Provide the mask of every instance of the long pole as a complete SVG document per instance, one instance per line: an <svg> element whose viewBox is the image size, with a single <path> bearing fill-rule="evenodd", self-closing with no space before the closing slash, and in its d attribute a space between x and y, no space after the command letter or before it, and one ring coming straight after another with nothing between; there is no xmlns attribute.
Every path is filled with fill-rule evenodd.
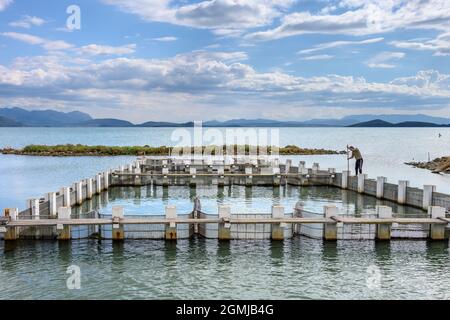
<svg viewBox="0 0 450 320"><path fill-rule="evenodd" d="M349 147L347 144L347 171L351 171L349 169Z"/></svg>

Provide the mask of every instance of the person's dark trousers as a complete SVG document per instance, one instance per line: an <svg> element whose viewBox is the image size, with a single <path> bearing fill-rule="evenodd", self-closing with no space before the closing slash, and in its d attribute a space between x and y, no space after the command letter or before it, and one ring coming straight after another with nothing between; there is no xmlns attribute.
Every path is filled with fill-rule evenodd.
<svg viewBox="0 0 450 320"><path fill-rule="evenodd" d="M363 160L364 159L357 159L355 163L355 169L356 175L361 174L362 174Z"/></svg>

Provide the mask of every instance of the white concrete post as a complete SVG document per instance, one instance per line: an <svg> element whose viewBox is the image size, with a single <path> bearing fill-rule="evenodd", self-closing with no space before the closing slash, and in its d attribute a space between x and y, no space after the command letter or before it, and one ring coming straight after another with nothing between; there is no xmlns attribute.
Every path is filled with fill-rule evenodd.
<svg viewBox="0 0 450 320"><path fill-rule="evenodd" d="M115 240L123 240L124 238L124 226L119 223L120 219L124 219L124 207L122 206L112 206L112 217L113 221L112 232L112 239Z"/></svg>
<svg viewBox="0 0 450 320"><path fill-rule="evenodd" d="M18 208L7 208L9 209L4 209L8 211L8 215L12 221L14 221L18 220Z"/></svg>
<svg viewBox="0 0 450 320"><path fill-rule="evenodd" d="M423 208L424 210L428 210L428 207L433 205L432 204L433 192L437 191L436 190L436 186L434 185L424 185L423 190Z"/></svg>
<svg viewBox="0 0 450 320"><path fill-rule="evenodd" d="M165 235L166 240L173 240L177 239L177 229L176 224L175 222L171 222L168 224L166 224ZM165 209L165 216L167 220L177 219L177 217L176 206L171 205L173 206L166 206Z"/></svg>
<svg viewBox="0 0 450 320"><path fill-rule="evenodd" d="M387 240L391 239L391 230L392 224L377 224L377 239L382 240ZM387 206L376 206L376 210L378 218L383 219L391 219L392 217L392 208Z"/></svg>
<svg viewBox="0 0 450 320"><path fill-rule="evenodd" d="M56 216L57 214L57 209L56 196L56 192L50 192L48 193L47 194L47 198L49 202L49 215L52 216Z"/></svg>
<svg viewBox="0 0 450 320"><path fill-rule="evenodd" d="M409 181L404 180L400 180L398 183L398 203L401 204L405 204L406 202L407 188L409 185Z"/></svg>
<svg viewBox="0 0 450 320"><path fill-rule="evenodd" d="M78 182L74 185L76 185L76 203L80 205L83 201L83 194L82 189L83 191L83 184L82 182Z"/></svg>
<svg viewBox="0 0 450 320"><path fill-rule="evenodd" d="M136 161L135 164L135 173L141 173L141 170L139 161Z"/></svg>
<svg viewBox="0 0 450 320"><path fill-rule="evenodd" d="M9 227L4 234L4 240L8 241L9 240L17 240L19 237L19 231L20 229L16 227ZM8 208L4 210L4 215L8 217L10 217L11 221L15 221L18 220L18 208Z"/></svg>
<svg viewBox="0 0 450 320"><path fill-rule="evenodd" d="M102 176L101 174L97 174L96 177L96 193L99 194L101 193L102 187Z"/></svg>
<svg viewBox="0 0 450 320"><path fill-rule="evenodd" d="M365 180L367 177L367 175L365 174L360 174L357 176L358 182L358 192L360 193L364 193L364 188Z"/></svg>
<svg viewBox="0 0 450 320"><path fill-rule="evenodd" d="M252 167L245 167L245 173L250 179L251 177L252 173L253 175L253 171Z"/></svg>
<svg viewBox="0 0 450 320"><path fill-rule="evenodd" d="M218 211L219 219L223 219L224 223L219 223L218 228L218 236L219 240L230 240L231 238L231 225L229 222L231 218L231 206L219 205L218 207Z"/></svg>
<svg viewBox="0 0 450 320"><path fill-rule="evenodd" d="M59 207L57 212L58 218L58 220L66 220L70 219L71 215L71 207Z"/></svg>
<svg viewBox="0 0 450 320"><path fill-rule="evenodd" d="M319 163L313 163L312 169L312 173L316 173L318 172L320 168Z"/></svg>
<svg viewBox="0 0 450 320"><path fill-rule="evenodd" d="M189 170L190 175L194 177L195 177L196 173L196 168L190 167Z"/></svg>
<svg viewBox="0 0 450 320"><path fill-rule="evenodd" d="M60 189L60 194L63 195L63 206L66 207L70 207L71 205L71 199L70 195L71 195L70 189L71 191L70 187L64 187Z"/></svg>
<svg viewBox="0 0 450 320"><path fill-rule="evenodd" d="M70 225L58 224L57 227L58 236L58 240L70 240L71 238L71 229ZM58 216L58 220L66 220L70 219L71 215L71 208L70 206L68 207L59 207L58 210L57 214Z"/></svg>
<svg viewBox="0 0 450 320"><path fill-rule="evenodd" d="M342 171L342 186L341 184L342 189L347 189L348 187L348 180L350 173L349 171Z"/></svg>
<svg viewBox="0 0 450 320"><path fill-rule="evenodd" d="M442 224L431 224L430 227L430 238L433 240L443 240L446 238L445 233L445 231L447 224L443 222ZM433 219L445 218L446 213L446 209L442 207L434 206L429 206L428 209L428 213L431 217Z"/></svg>
<svg viewBox="0 0 450 320"><path fill-rule="evenodd" d="M133 171L133 164L129 164L128 167L128 173L132 173Z"/></svg>
<svg viewBox="0 0 450 320"><path fill-rule="evenodd" d="M283 223L279 223L281 224L272 224L272 240L284 240L284 230L285 224ZM284 217L284 207L280 205L273 205L272 208L272 218L277 219L283 219Z"/></svg>
<svg viewBox="0 0 450 320"><path fill-rule="evenodd" d="M106 191L109 187L109 171L105 171L103 174L104 182L104 186L103 186Z"/></svg>
<svg viewBox="0 0 450 320"><path fill-rule="evenodd" d="M300 176L304 171L305 169L305 161L300 161L298 167L298 172Z"/></svg>
<svg viewBox="0 0 450 320"><path fill-rule="evenodd" d="M387 179L386 177L380 176L378 177L377 178L377 182L376 197L379 198L383 198L384 196L384 184L386 183Z"/></svg>
<svg viewBox="0 0 450 320"><path fill-rule="evenodd" d="M87 180L86 178L87 192L87 199L91 199L93 195L93 180L92 178L88 178Z"/></svg>
<svg viewBox="0 0 450 320"><path fill-rule="evenodd" d="M292 165L292 161L291 159L287 159L286 162L285 169L285 173L289 173L290 169Z"/></svg>
<svg viewBox="0 0 450 320"><path fill-rule="evenodd" d="M335 223L325 223L324 226L323 233L324 231L323 236L325 240L337 240L337 224ZM330 218L333 216L337 216L338 214L338 210L337 206L333 205L327 205L325 206L324 207L324 214L325 218Z"/></svg>

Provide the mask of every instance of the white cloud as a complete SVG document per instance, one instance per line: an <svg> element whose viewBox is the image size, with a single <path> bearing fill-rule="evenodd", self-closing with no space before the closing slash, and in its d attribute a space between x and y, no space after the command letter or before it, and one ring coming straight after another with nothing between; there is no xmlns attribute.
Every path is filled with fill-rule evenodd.
<svg viewBox="0 0 450 320"><path fill-rule="evenodd" d="M438 35L436 39L429 40L425 41L414 40L406 41L393 41L389 43L389 44L394 46L398 48L414 50L427 50L434 51L434 56L450 56L450 31L449 33L445 33Z"/></svg>
<svg viewBox="0 0 450 320"><path fill-rule="evenodd" d="M81 47L79 52L82 54L95 55L124 55L134 53L136 48L136 44L131 44L123 46L118 46L118 47L103 45L94 44L90 44L90 45L83 46Z"/></svg>
<svg viewBox="0 0 450 320"><path fill-rule="evenodd" d="M326 54L322 54L324 55L315 55L303 57L302 56L301 60L325 60L332 59L334 56Z"/></svg>
<svg viewBox="0 0 450 320"><path fill-rule="evenodd" d="M423 71L414 76L395 79L389 83L369 82L362 77L332 75L308 77L292 76L281 71L259 72L244 62L248 56L243 52L218 52L198 51L161 59L116 58L99 61L74 61L73 57L63 54L48 56L16 59L11 66L0 66L0 105L34 101L44 107L63 106L91 110L98 113L115 111L114 115L122 114L128 119L132 116L138 118L154 110L163 120L169 114L189 121L196 115L203 117L251 114L255 117L278 113L294 114L300 108L306 108L310 111L338 108L342 110L355 109L365 109L430 110L444 108L449 105L450 93L450 76L436 71Z"/></svg>
<svg viewBox="0 0 450 320"><path fill-rule="evenodd" d="M35 16L24 15L20 20L14 21L8 24L11 25L9 26L16 27L26 28L28 29L32 26L40 26L46 23L47 22L43 19Z"/></svg>
<svg viewBox="0 0 450 320"><path fill-rule="evenodd" d="M1 35L32 45L40 45L45 49L49 51L60 50L65 50L73 47L72 45L64 41L59 40L55 41L50 40L28 34L12 32L5 32Z"/></svg>
<svg viewBox="0 0 450 320"><path fill-rule="evenodd" d="M355 45L359 45L370 44L380 42L384 40L384 38L380 37L378 38L373 38L360 41L338 41L330 42L319 44L310 49L308 49L302 50L297 53L301 54L307 54L319 51L338 47Z"/></svg>
<svg viewBox="0 0 450 320"><path fill-rule="evenodd" d="M166 42L170 42L178 40L178 38L176 37L170 36L166 36L164 37L152 38L151 40L155 41Z"/></svg>
<svg viewBox="0 0 450 320"><path fill-rule="evenodd" d="M396 66L392 64L392 61L398 60L403 58L406 54L402 52L381 52L381 53L372 58L368 60L366 64L371 68L393 68Z"/></svg>
<svg viewBox="0 0 450 320"><path fill-rule="evenodd" d="M196 3L175 5L174 1L164 0L137 0L133 1L111 0L103 0L104 3L118 7L120 10L137 15L143 19L150 22L165 22L180 25L200 28L217 29L221 29L225 30L230 28L234 30L252 28L268 25L276 18L280 17L285 9L287 9L296 0L215 0L201 1Z"/></svg>
<svg viewBox="0 0 450 320"><path fill-rule="evenodd" d="M380 0L341 0L336 8L342 9L334 15L332 8L323 12L327 13L313 14L309 12L297 12L289 14L283 17L279 26L268 30L255 32L247 35L247 39L266 41L297 35L311 33L357 35L366 35L392 31L405 28L416 28L442 30L448 30L450 23L450 11L448 5L448 0Z"/></svg>
<svg viewBox="0 0 450 320"><path fill-rule="evenodd" d="M6 9L9 5L13 3L13 0L0 0L0 11L2 11Z"/></svg>

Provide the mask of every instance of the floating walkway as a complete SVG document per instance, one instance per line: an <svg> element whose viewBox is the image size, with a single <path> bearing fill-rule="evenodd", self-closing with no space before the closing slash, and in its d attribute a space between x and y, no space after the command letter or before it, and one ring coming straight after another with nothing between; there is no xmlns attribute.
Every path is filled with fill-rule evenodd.
<svg viewBox="0 0 450 320"><path fill-rule="evenodd" d="M445 213L450 206L450 196L436 192L435 186L427 185L422 189L411 188L408 181L401 181L397 184L386 183L387 178L368 179L367 175L351 176L349 171L337 172L332 168L322 171L317 163L307 169L303 160L295 167L289 159L284 165L273 159L254 159L234 158L195 160L154 157L140 157L132 164L100 173L93 177L75 183L70 187L62 187L59 192L49 192L42 198L28 200L28 208L20 212L15 208L4 209L4 216L0 218L0 233L6 241L21 239L54 239L65 240L85 238L93 238L119 240L128 239L164 239L168 240L187 239L195 235L220 240L243 239L263 239L282 240L301 235L317 239L333 240L364 239L383 240L413 238L439 240L448 240L448 227L450 220ZM318 185L331 186L396 202L400 204L424 209L423 217L401 217L392 212L392 208L387 206L376 206L376 214L363 214L356 216L338 214L338 207L330 205L325 206L322 212L308 212L299 201L290 213L282 206L274 206L265 213L232 213L230 206L219 206L215 215L202 212L200 200L196 199L192 212L179 214L175 206L167 206L164 213L158 215L134 216L125 214L123 206L113 206L111 214L100 214L95 211L76 216L72 214L72 209L107 189L122 186L144 186L187 186L216 185L220 188L226 185L265 186L278 187L282 185L307 186Z"/></svg>

